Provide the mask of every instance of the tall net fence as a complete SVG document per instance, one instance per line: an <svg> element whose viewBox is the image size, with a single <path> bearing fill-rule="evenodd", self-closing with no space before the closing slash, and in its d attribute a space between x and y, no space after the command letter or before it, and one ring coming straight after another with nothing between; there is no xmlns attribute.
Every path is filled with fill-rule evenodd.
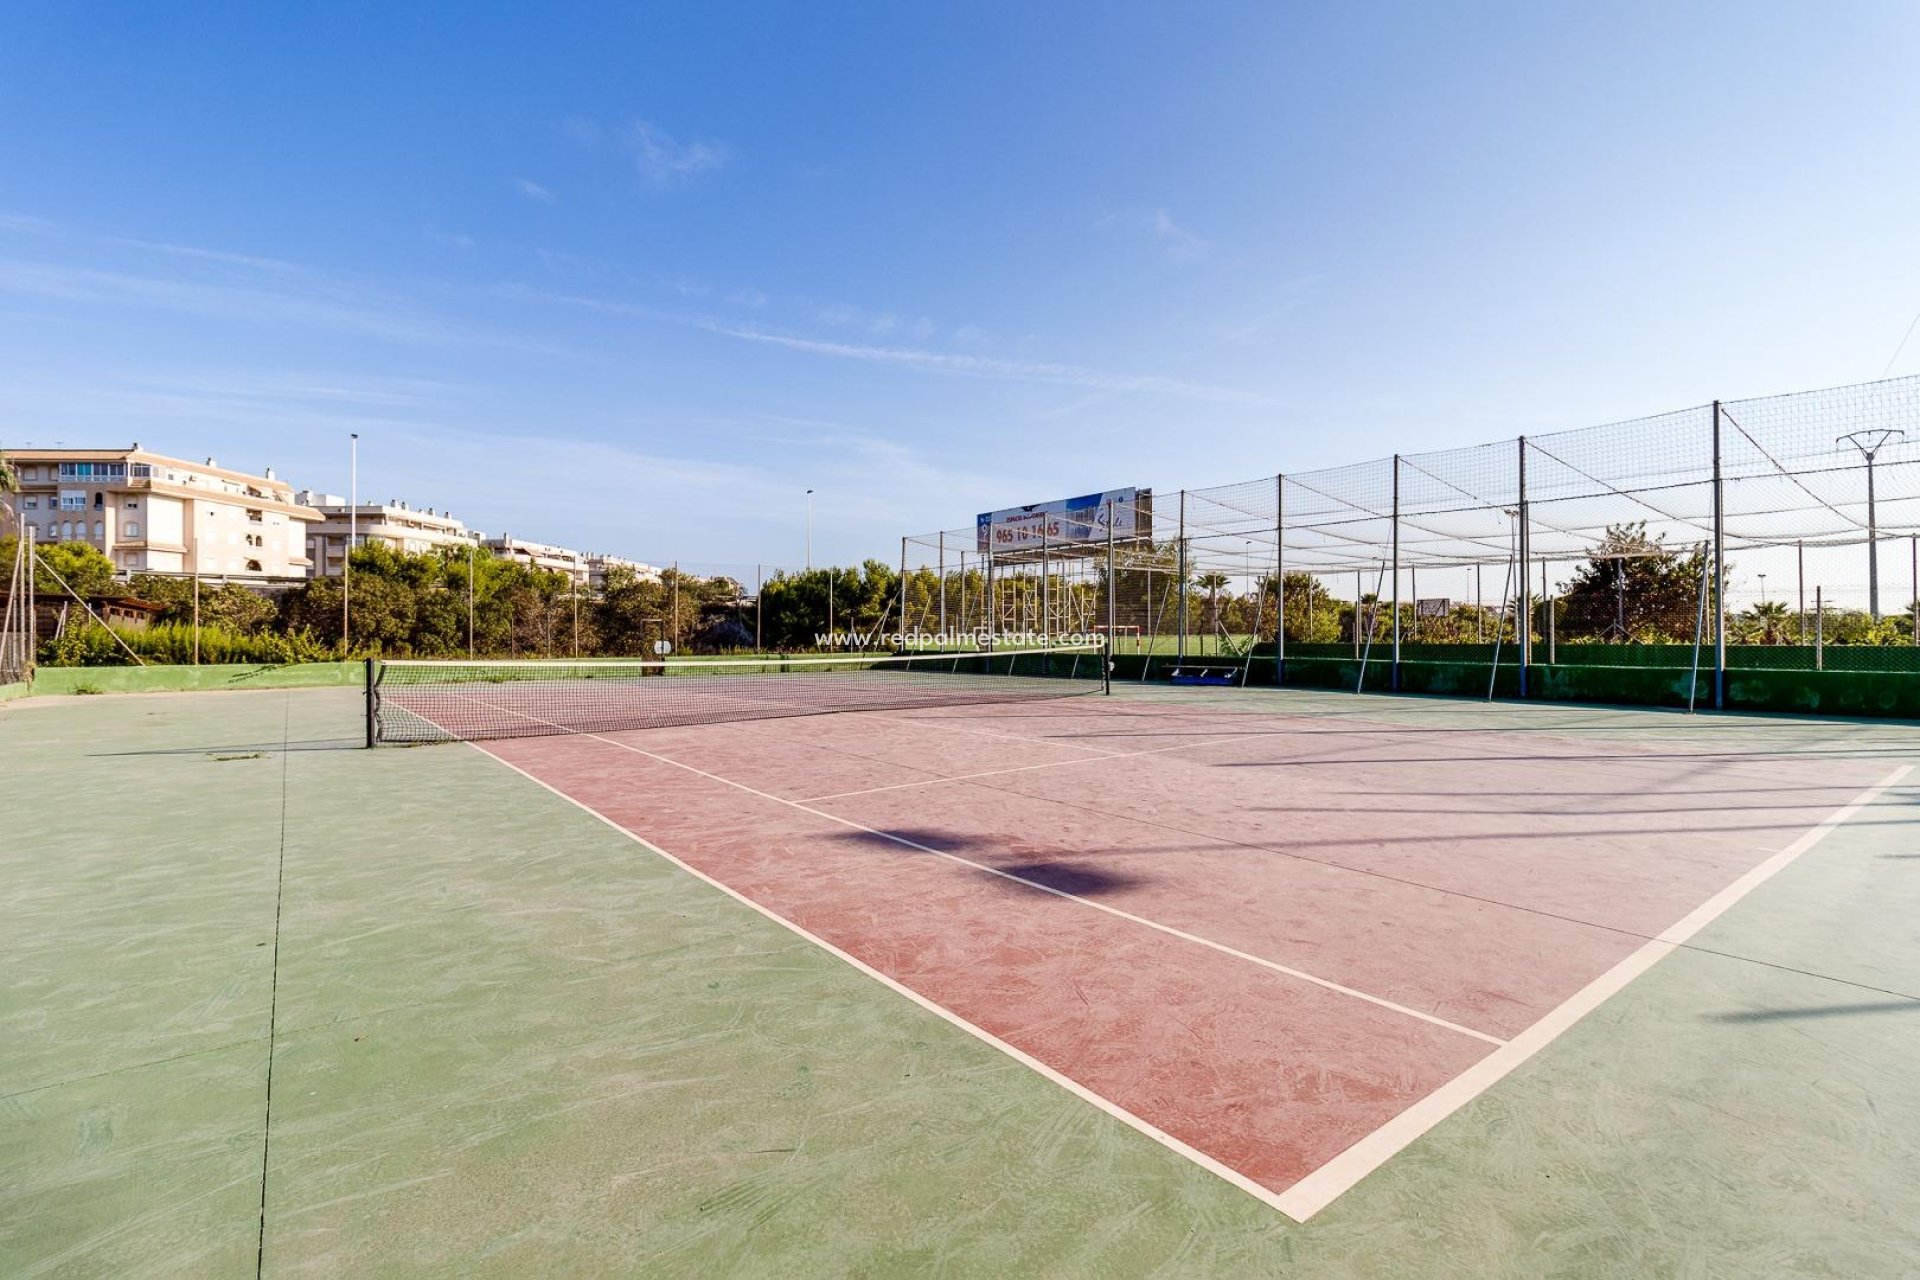
<svg viewBox="0 0 1920 1280"><path fill-rule="evenodd" d="M1310 679L1312 663L1391 663L1448 663L1497 675L1499 667L1592 665L1920 672L1920 376L1856 386L1707 405L1642 419L1199 489L1138 491L1135 501L1006 527L984 524L903 539L902 615L908 631L955 644L1046 643L1103 635L1122 660L1246 663L1250 672Z"/></svg>

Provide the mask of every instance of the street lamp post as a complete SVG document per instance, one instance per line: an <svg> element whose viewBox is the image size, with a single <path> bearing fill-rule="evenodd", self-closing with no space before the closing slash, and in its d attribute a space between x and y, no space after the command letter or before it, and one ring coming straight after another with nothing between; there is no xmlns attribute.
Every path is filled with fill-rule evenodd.
<svg viewBox="0 0 1920 1280"><path fill-rule="evenodd" d="M1877 519L1874 468L1877 453L1889 442L1904 435L1900 429L1879 428L1860 430L1837 437L1836 444L1850 444L1858 450L1865 460L1867 485L1867 522L1869 561L1869 610L1873 621L1878 622L1880 617L1877 541Z"/></svg>
<svg viewBox="0 0 1920 1280"><path fill-rule="evenodd" d="M350 655L350 617L351 553L357 534L357 433L350 433L349 533L343 556L342 628L343 657Z"/></svg>
<svg viewBox="0 0 1920 1280"><path fill-rule="evenodd" d="M807 503L805 553L805 568L810 571L812 566L811 557L811 548L813 513L813 488L806 489Z"/></svg>

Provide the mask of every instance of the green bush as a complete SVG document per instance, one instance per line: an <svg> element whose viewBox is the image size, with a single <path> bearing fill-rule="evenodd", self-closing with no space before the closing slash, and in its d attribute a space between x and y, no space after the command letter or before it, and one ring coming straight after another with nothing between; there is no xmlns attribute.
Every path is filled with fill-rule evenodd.
<svg viewBox="0 0 1920 1280"><path fill-rule="evenodd" d="M128 648L146 663L161 665L188 665L195 661L194 629L190 624L164 623L142 629L114 628L91 623L70 627L59 637L42 644L38 660L45 666L108 666L133 665ZM211 626L200 627L198 660L202 665L223 664L276 665L330 660L334 655L303 629L284 636L270 633L246 635Z"/></svg>

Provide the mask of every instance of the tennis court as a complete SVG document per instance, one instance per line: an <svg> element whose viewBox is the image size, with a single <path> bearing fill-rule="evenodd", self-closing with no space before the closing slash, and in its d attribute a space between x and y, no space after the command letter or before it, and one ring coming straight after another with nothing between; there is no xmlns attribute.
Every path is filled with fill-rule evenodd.
<svg viewBox="0 0 1920 1280"><path fill-rule="evenodd" d="M82 988L131 992L128 1016L66 1029L36 1098L230 1053L239 1132L224 1138L237 1269L514 1270L536 1265L678 1274L1420 1274L1707 1274L1729 1258L1779 1273L1892 1274L1920 1249L1909 1163L1920 1153L1913 839L1920 732L1906 726L1262 691L1116 688L1052 666L942 695L932 669L873 670L860 680L755 669L752 680L534 678L503 671L382 690L383 720L480 742L358 751L359 705L346 691L47 700L0 716L0 748L22 766L114 764L247 810L207 860L168 857L176 946L215 904L235 919L266 909L253 873L273 872L271 961L252 935L223 1002L174 1000L158 1034L134 1034L152 983L128 981L77 896L111 877L107 848L38 876L12 909L41 939L32 961L43 1001ZM3 1236L12 1274L52 1274L135 1246L72 1202ZM263 992L272 1107L237 1105L262 1046L238 1007ZM270 827L279 805L281 847L227 837ZM196 1020L222 1022L221 1045L193 1047Z"/></svg>

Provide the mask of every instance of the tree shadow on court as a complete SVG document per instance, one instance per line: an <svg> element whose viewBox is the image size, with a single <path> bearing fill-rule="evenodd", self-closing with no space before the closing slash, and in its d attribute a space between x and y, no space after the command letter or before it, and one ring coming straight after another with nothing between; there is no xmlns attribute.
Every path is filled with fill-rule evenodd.
<svg viewBox="0 0 1920 1280"><path fill-rule="evenodd" d="M1710 1019L1716 1022L1734 1024L1855 1016L1865 1014L1897 1012L1920 1013L1920 999L1896 999L1892 1000L1796 1008L1757 1010L1715 1015Z"/></svg>
<svg viewBox="0 0 1920 1280"><path fill-rule="evenodd" d="M894 828L878 832L848 831L837 838L896 855L933 852L963 859L980 875L1011 890L1018 889L1011 881L1078 897L1092 897L1140 887L1151 882L1146 878L1084 863L1041 858L1012 861L1006 840L940 829L924 828Z"/></svg>

